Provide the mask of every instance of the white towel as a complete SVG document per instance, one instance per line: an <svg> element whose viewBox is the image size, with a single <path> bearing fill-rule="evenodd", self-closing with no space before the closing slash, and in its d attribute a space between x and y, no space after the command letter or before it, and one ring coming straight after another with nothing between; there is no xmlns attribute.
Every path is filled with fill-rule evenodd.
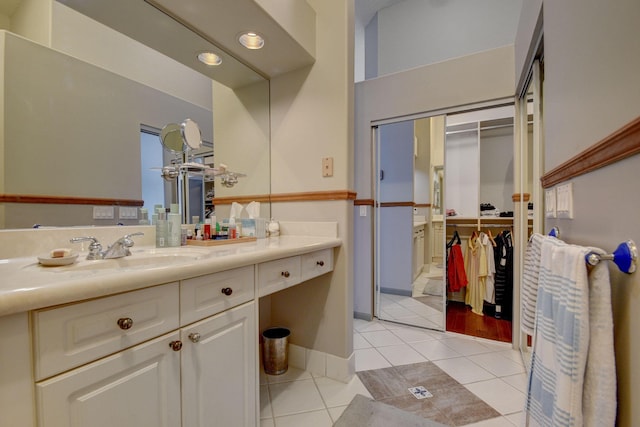
<svg viewBox="0 0 640 427"><path fill-rule="evenodd" d="M521 331L527 334L533 336L535 314L537 295L542 243L545 239L550 237L534 233L529 240L525 254L523 270L523 277L521 289Z"/></svg>
<svg viewBox="0 0 640 427"><path fill-rule="evenodd" d="M589 274L589 317L590 339L585 376L583 400L584 427L599 427L614 426L616 417L616 372L614 350L614 335L611 299L611 289L608 263L603 261L597 264ZM590 249L599 254L604 254L605 252L597 248Z"/></svg>
<svg viewBox="0 0 640 427"><path fill-rule="evenodd" d="M542 243L531 367L523 417L526 426L583 426L582 404L585 368L589 343L589 330L588 281L584 258L587 252L586 248L569 245L556 239L544 239Z"/></svg>

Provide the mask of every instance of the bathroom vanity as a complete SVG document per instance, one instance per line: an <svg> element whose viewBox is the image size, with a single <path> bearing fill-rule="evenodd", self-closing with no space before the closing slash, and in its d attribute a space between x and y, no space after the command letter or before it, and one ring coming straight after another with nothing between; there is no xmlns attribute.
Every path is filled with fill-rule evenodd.
<svg viewBox="0 0 640 427"><path fill-rule="evenodd" d="M306 281L333 270L334 250L342 244L339 238L283 236L249 243L208 248L181 247L163 251L150 247L134 247L132 256L116 260L85 261L81 252L79 261L69 266L45 267L38 265L36 257L6 258L0 265L0 334L3 344L0 349L0 425L41 426L199 426L210 425L249 426L259 425L259 337L258 314L259 298L296 285L304 286Z"/></svg>

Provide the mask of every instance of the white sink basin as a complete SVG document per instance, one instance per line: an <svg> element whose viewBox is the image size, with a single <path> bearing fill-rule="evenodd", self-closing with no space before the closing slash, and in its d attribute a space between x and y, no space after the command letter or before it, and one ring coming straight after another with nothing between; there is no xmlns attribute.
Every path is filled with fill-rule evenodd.
<svg viewBox="0 0 640 427"><path fill-rule="evenodd" d="M172 266L184 263L208 258L211 254L206 250L188 248L152 248L150 249L136 249L132 250L132 255L116 259L88 260L82 259L75 263L67 266L57 267L46 267L36 266L52 272L61 273L87 271L126 270L165 266Z"/></svg>

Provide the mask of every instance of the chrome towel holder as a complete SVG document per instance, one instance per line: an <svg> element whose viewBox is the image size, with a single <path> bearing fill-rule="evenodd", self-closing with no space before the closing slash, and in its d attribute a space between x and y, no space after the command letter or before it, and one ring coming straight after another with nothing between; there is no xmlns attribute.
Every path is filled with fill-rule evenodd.
<svg viewBox="0 0 640 427"><path fill-rule="evenodd" d="M595 266L602 260L608 260L613 261L621 272L629 274L635 272L637 267L638 252L636 244L633 240L627 240L627 241L620 243L616 249L610 254L603 254L601 255L594 252L589 252L585 257L585 261L588 265ZM549 236L559 238L559 231L558 227L553 227L548 234Z"/></svg>

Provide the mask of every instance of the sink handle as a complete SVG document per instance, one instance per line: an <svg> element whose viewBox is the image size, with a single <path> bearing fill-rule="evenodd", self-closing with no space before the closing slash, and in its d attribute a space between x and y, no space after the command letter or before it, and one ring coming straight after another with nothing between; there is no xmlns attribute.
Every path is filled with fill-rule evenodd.
<svg viewBox="0 0 640 427"><path fill-rule="evenodd" d="M70 243L77 243L87 241L91 241L91 244L89 246L89 253L86 259L91 260L99 259L102 250L102 246L97 239L97 238L89 236L84 236L80 237L75 237L70 239Z"/></svg>

